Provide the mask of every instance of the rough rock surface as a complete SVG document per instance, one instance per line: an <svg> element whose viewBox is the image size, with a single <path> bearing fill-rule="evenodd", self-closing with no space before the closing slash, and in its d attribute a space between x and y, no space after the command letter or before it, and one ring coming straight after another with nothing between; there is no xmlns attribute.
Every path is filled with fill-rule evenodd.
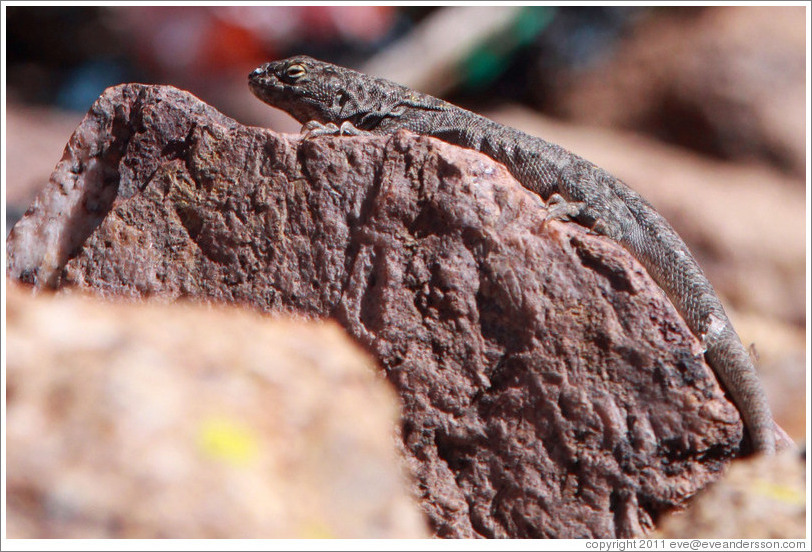
<svg viewBox="0 0 812 552"><path fill-rule="evenodd" d="M429 534L396 447L397 395L376 373L376 366L335 324L268 319L243 310L187 305L133 305L104 303L81 295L36 297L15 285L8 288L7 469L9 538L424 538Z"/></svg>
<svg viewBox="0 0 812 552"><path fill-rule="evenodd" d="M806 537L806 505L808 494L805 483L806 458L796 450L786 450L773 457L758 456L731 464L722 479L702 491L691 503L686 511L671 514L663 519L654 536L658 538L748 539L802 539Z"/></svg>
<svg viewBox="0 0 812 552"><path fill-rule="evenodd" d="M202 300L245 304L266 312L292 312L311 317L333 317L379 360L403 400L402 441L436 534L445 537L627 537L645 534L663 512L678 506L714 479L739 448L743 433L738 413L724 395L693 338L669 302L636 261L620 247L571 223L545 222L543 205L498 165L482 155L404 132L391 137L302 140L236 124L190 95L171 88L124 85L105 92L73 137L47 188L7 238L10 277L40 286L75 287L114 297Z"/></svg>

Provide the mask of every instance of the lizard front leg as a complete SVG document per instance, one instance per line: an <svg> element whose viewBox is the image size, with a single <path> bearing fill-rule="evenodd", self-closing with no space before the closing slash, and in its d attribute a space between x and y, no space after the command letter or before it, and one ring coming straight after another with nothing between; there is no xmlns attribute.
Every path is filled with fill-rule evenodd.
<svg viewBox="0 0 812 552"><path fill-rule="evenodd" d="M347 120L342 122L340 126L332 122L324 124L316 120L312 120L303 125L301 131L304 135L305 140L319 136L326 135L345 135L349 136L370 135L373 133L358 128L353 125L351 121Z"/></svg>

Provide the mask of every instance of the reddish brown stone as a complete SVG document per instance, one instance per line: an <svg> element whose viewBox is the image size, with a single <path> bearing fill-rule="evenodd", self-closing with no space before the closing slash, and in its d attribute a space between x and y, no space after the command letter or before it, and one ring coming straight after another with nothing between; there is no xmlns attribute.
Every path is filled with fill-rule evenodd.
<svg viewBox="0 0 812 552"><path fill-rule="evenodd" d="M185 93L171 88L128 85L108 90L77 131L47 190L7 239L10 277L36 284L78 287L105 295L168 300L182 298L243 304L266 312L293 312L309 317L332 317L379 359L404 404L402 435L405 453L419 479L424 506L440 537L627 537L645 534L660 514L680 504L712 480L739 449L742 433L739 417L702 358L700 348L659 288L622 248L571 223L544 222L544 206L499 165L477 153L404 132L388 137L320 138L304 142L263 129L243 127Z"/></svg>

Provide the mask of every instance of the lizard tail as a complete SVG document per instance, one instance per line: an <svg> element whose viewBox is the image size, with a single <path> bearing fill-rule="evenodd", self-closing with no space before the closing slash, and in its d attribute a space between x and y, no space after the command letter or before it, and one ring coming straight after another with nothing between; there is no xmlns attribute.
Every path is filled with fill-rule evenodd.
<svg viewBox="0 0 812 552"><path fill-rule="evenodd" d="M706 346L705 357L737 407L750 436L754 451L771 455L776 449L775 428L768 402L753 362L732 325L712 285L683 241L669 223L635 192L610 180L608 185L630 210L633 222L626 227L619 241L643 264L683 317L691 330Z"/></svg>
<svg viewBox="0 0 812 552"><path fill-rule="evenodd" d="M738 408L748 431L755 451L767 454L774 454L776 447L775 431L772 415L763 389L749 355L729 321L725 320L725 325L716 336L708 336L707 343L706 358L724 384Z"/></svg>

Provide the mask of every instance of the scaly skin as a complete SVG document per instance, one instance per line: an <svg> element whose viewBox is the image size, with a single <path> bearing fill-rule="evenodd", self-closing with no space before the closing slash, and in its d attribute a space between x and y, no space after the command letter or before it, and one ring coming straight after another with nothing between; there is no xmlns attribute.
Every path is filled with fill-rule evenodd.
<svg viewBox="0 0 812 552"><path fill-rule="evenodd" d="M692 331L706 347L706 358L737 405L756 451L771 454L775 451L776 442L772 415L755 368L713 288L684 242L665 219L642 197L604 170L559 146L500 124L444 101L397 84L304 56L264 64L249 75L250 90L262 101L286 111L303 124L310 134L336 133L355 134L390 134L402 128L482 152L504 165L519 182L549 203L552 217L569 217L620 243L640 261L671 300Z"/></svg>

